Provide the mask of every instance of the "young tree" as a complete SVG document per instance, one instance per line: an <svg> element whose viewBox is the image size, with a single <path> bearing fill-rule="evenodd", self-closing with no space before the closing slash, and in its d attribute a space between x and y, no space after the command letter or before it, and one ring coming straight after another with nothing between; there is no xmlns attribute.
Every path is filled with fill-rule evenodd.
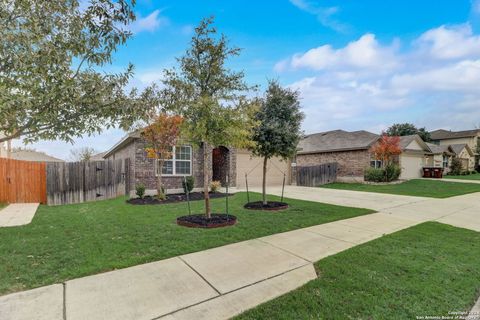
<svg viewBox="0 0 480 320"><path fill-rule="evenodd" d="M405 123L401 124L394 124L390 127L387 129L386 134L389 136L405 136L417 134L426 142L427 142L431 141L431 137L429 132L424 127L422 128L418 128L414 125L409 123Z"/></svg>
<svg viewBox="0 0 480 320"><path fill-rule="evenodd" d="M147 106L155 105L157 100L151 87L140 93L135 88L126 94L125 88L133 73L133 66L129 65L125 71L120 73L110 73L100 70L104 66L111 63L112 55L120 45L124 44L131 35L127 27L135 18L133 11L134 0L97 0L81 1L87 6L80 6L78 0L52 0L46 1L17 0L0 2L0 131L6 136L0 137L0 142L22 137L26 143L46 139L59 139L71 142L73 138L85 134L97 133L106 127L119 126L127 128L145 112Z"/></svg>
<svg viewBox="0 0 480 320"><path fill-rule="evenodd" d="M99 152L97 151L93 148L89 147L81 147L83 148L74 149L70 150L70 159L73 161L78 161L83 162L90 161L93 155L94 155Z"/></svg>
<svg viewBox="0 0 480 320"><path fill-rule="evenodd" d="M251 128L250 116L252 104L244 95L250 88L245 84L243 72L234 72L227 68L226 61L230 58L239 55L241 49L229 47L226 37L222 35L218 37L216 28L213 27L213 17L201 21L191 41L191 46L186 52L184 56L178 59L179 69L166 70L163 83L165 87L163 94L163 103L169 110L174 110L184 118L184 136L197 146L203 148L203 160L205 208L206 217L211 218L211 212L209 194L209 169L208 162L211 148L222 145L240 147L247 146Z"/></svg>
<svg viewBox="0 0 480 320"><path fill-rule="evenodd" d="M374 156L376 160L381 160L383 167L390 164L395 156L400 155L402 151L400 147L400 136L390 136L386 134L382 134L382 136L378 142L371 147L370 151Z"/></svg>
<svg viewBox="0 0 480 320"><path fill-rule="evenodd" d="M300 110L299 93L295 91L281 87L277 81L270 81L265 97L262 102L261 107L255 115L255 119L258 124L253 133L252 139L256 145L251 149L253 154L263 158L263 181L262 186L263 204L267 206L266 193L266 180L267 164L269 159L276 156L285 159L292 157L295 153L302 134L301 129L301 125L304 115Z"/></svg>
<svg viewBox="0 0 480 320"><path fill-rule="evenodd" d="M141 134L147 143L147 147L145 150L147 153L147 157L158 161L158 167L161 173L157 175L156 187L157 185L157 197L163 201L165 199L165 195L162 189L162 176L161 171L163 167L165 159L169 159L172 154L172 148L176 145L180 135L181 126L183 121L182 117L175 115L169 115L165 113L158 114L153 114L148 125L143 130Z"/></svg>

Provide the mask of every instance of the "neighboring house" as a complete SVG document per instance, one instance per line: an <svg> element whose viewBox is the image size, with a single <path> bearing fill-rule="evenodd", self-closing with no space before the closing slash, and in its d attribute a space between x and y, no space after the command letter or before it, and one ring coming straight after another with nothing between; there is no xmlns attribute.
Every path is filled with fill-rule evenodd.
<svg viewBox="0 0 480 320"><path fill-rule="evenodd" d="M296 166L309 166L336 162L338 166L337 176L341 178L344 177L363 179L365 167L379 165L371 156L369 150L378 140L381 136L365 131L348 132L343 130L335 130L333 131L325 132L307 135L300 141L296 158Z"/></svg>
<svg viewBox="0 0 480 320"><path fill-rule="evenodd" d="M455 146L457 156L461 159L464 165L464 169L472 170L475 166L480 164L479 154L476 154L477 147L480 140L480 129L460 131L450 131L441 129L430 132L432 143L442 146L445 145Z"/></svg>
<svg viewBox="0 0 480 320"><path fill-rule="evenodd" d="M102 152L91 156L89 160L92 161L100 161L104 160L104 155L105 157L106 152Z"/></svg>
<svg viewBox="0 0 480 320"><path fill-rule="evenodd" d="M444 172L448 172L451 164L451 159L456 155L455 152L450 145L438 145L430 143L427 143L427 145L431 151L426 157L426 166L431 167L440 167L444 168Z"/></svg>
<svg viewBox="0 0 480 320"><path fill-rule="evenodd" d="M365 169L369 167L381 167L382 163L373 156L370 151L371 147L379 140L381 136L376 134L365 131L360 131L348 132L340 129L332 131L308 135L300 142L296 158L296 162L297 166L309 166L335 162L339 165L337 175L340 181L357 180L363 180ZM406 179L421 178L423 167L427 165L427 160L429 156L433 158L432 152L427 144L417 135L400 137L400 147L402 152L395 161L399 164L402 169L400 179Z"/></svg>
<svg viewBox="0 0 480 320"><path fill-rule="evenodd" d="M120 141L104 154L103 158L112 160L121 159L130 159L130 168L131 193L135 189L135 185L142 183L146 186L148 195L156 191L157 174L162 174L162 181L167 193L178 192L182 191L182 182L185 176L193 176L195 180L194 187L198 190L203 187L203 147L195 147L188 143L181 143L173 149L173 157L164 161L164 167L160 168L157 160L148 158L145 149L147 145L141 136L140 132L136 131L127 135ZM262 173L262 159L252 157L251 152L223 146L209 150L208 164L210 181L221 181L225 186L227 173L229 177L229 186L245 189L245 174L247 174L249 186L256 187L261 185ZM267 185L278 185L282 183L284 171L289 179L290 163L279 159L272 159L267 174Z"/></svg>
<svg viewBox="0 0 480 320"><path fill-rule="evenodd" d="M423 173L423 167L425 167L427 163L427 158L431 151L426 143L422 140L420 136L416 135L412 135L408 136L404 136L400 137L400 147L402 151L398 158L398 162L402 170L399 178L405 180L418 178L422 177Z"/></svg>
<svg viewBox="0 0 480 320"><path fill-rule="evenodd" d="M47 154L46 153L33 150L23 149L13 149L10 156L11 159L27 161L42 162L65 162L64 160L57 158L54 157Z"/></svg>

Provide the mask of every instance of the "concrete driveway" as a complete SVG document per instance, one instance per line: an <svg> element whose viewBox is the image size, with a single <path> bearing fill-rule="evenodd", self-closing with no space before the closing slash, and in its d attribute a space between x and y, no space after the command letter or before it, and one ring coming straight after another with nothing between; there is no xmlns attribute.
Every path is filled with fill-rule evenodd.
<svg viewBox="0 0 480 320"><path fill-rule="evenodd" d="M18 203L14 204L11 204L4 208L0 210L0 227L11 227L24 225L29 224L32 220L38 208L39 204L37 203Z"/></svg>

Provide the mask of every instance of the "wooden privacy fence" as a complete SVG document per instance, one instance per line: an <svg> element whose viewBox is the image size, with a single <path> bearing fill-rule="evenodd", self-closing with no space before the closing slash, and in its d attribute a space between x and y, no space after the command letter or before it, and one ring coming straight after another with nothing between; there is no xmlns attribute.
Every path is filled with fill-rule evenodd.
<svg viewBox="0 0 480 320"><path fill-rule="evenodd" d="M112 198L129 193L129 178L130 159L113 160L65 163L47 163L47 203L50 205L56 205L78 203Z"/></svg>
<svg viewBox="0 0 480 320"><path fill-rule="evenodd" d="M320 165L312 166L300 166L296 168L296 181L298 186L316 187L317 186L335 182L337 177L337 163L329 163Z"/></svg>
<svg viewBox="0 0 480 320"><path fill-rule="evenodd" d="M0 202L11 203L27 203L38 202L43 204L47 204L46 189L46 164L42 162L34 162L0 158Z"/></svg>

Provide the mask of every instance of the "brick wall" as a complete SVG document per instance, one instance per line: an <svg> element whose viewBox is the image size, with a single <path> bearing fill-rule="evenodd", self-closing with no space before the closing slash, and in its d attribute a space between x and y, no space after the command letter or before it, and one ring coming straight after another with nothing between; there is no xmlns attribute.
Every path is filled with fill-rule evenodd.
<svg viewBox="0 0 480 320"><path fill-rule="evenodd" d="M131 181L130 188L132 192L137 184L143 183L147 190L155 190L157 181L156 172L155 159L149 159L145 153L146 142L141 139L136 139L117 151L108 158L111 159L121 159L130 158L131 162L130 173L131 173L130 180ZM198 147L192 146L192 174L195 179L194 188L203 188L203 147ZM230 186L236 186L236 149L229 148L228 158L230 171ZM166 189L182 189L183 176L162 176L162 182ZM212 148L210 147L208 153L208 168L210 180L212 176Z"/></svg>
<svg viewBox="0 0 480 320"><path fill-rule="evenodd" d="M361 150L357 151L353 151L333 152L327 153L305 154L298 154L296 158L297 166L301 166L316 165L334 162L338 163L338 171L337 173L339 177L354 176L360 177L364 175L364 169L370 165L370 153L366 150Z"/></svg>

